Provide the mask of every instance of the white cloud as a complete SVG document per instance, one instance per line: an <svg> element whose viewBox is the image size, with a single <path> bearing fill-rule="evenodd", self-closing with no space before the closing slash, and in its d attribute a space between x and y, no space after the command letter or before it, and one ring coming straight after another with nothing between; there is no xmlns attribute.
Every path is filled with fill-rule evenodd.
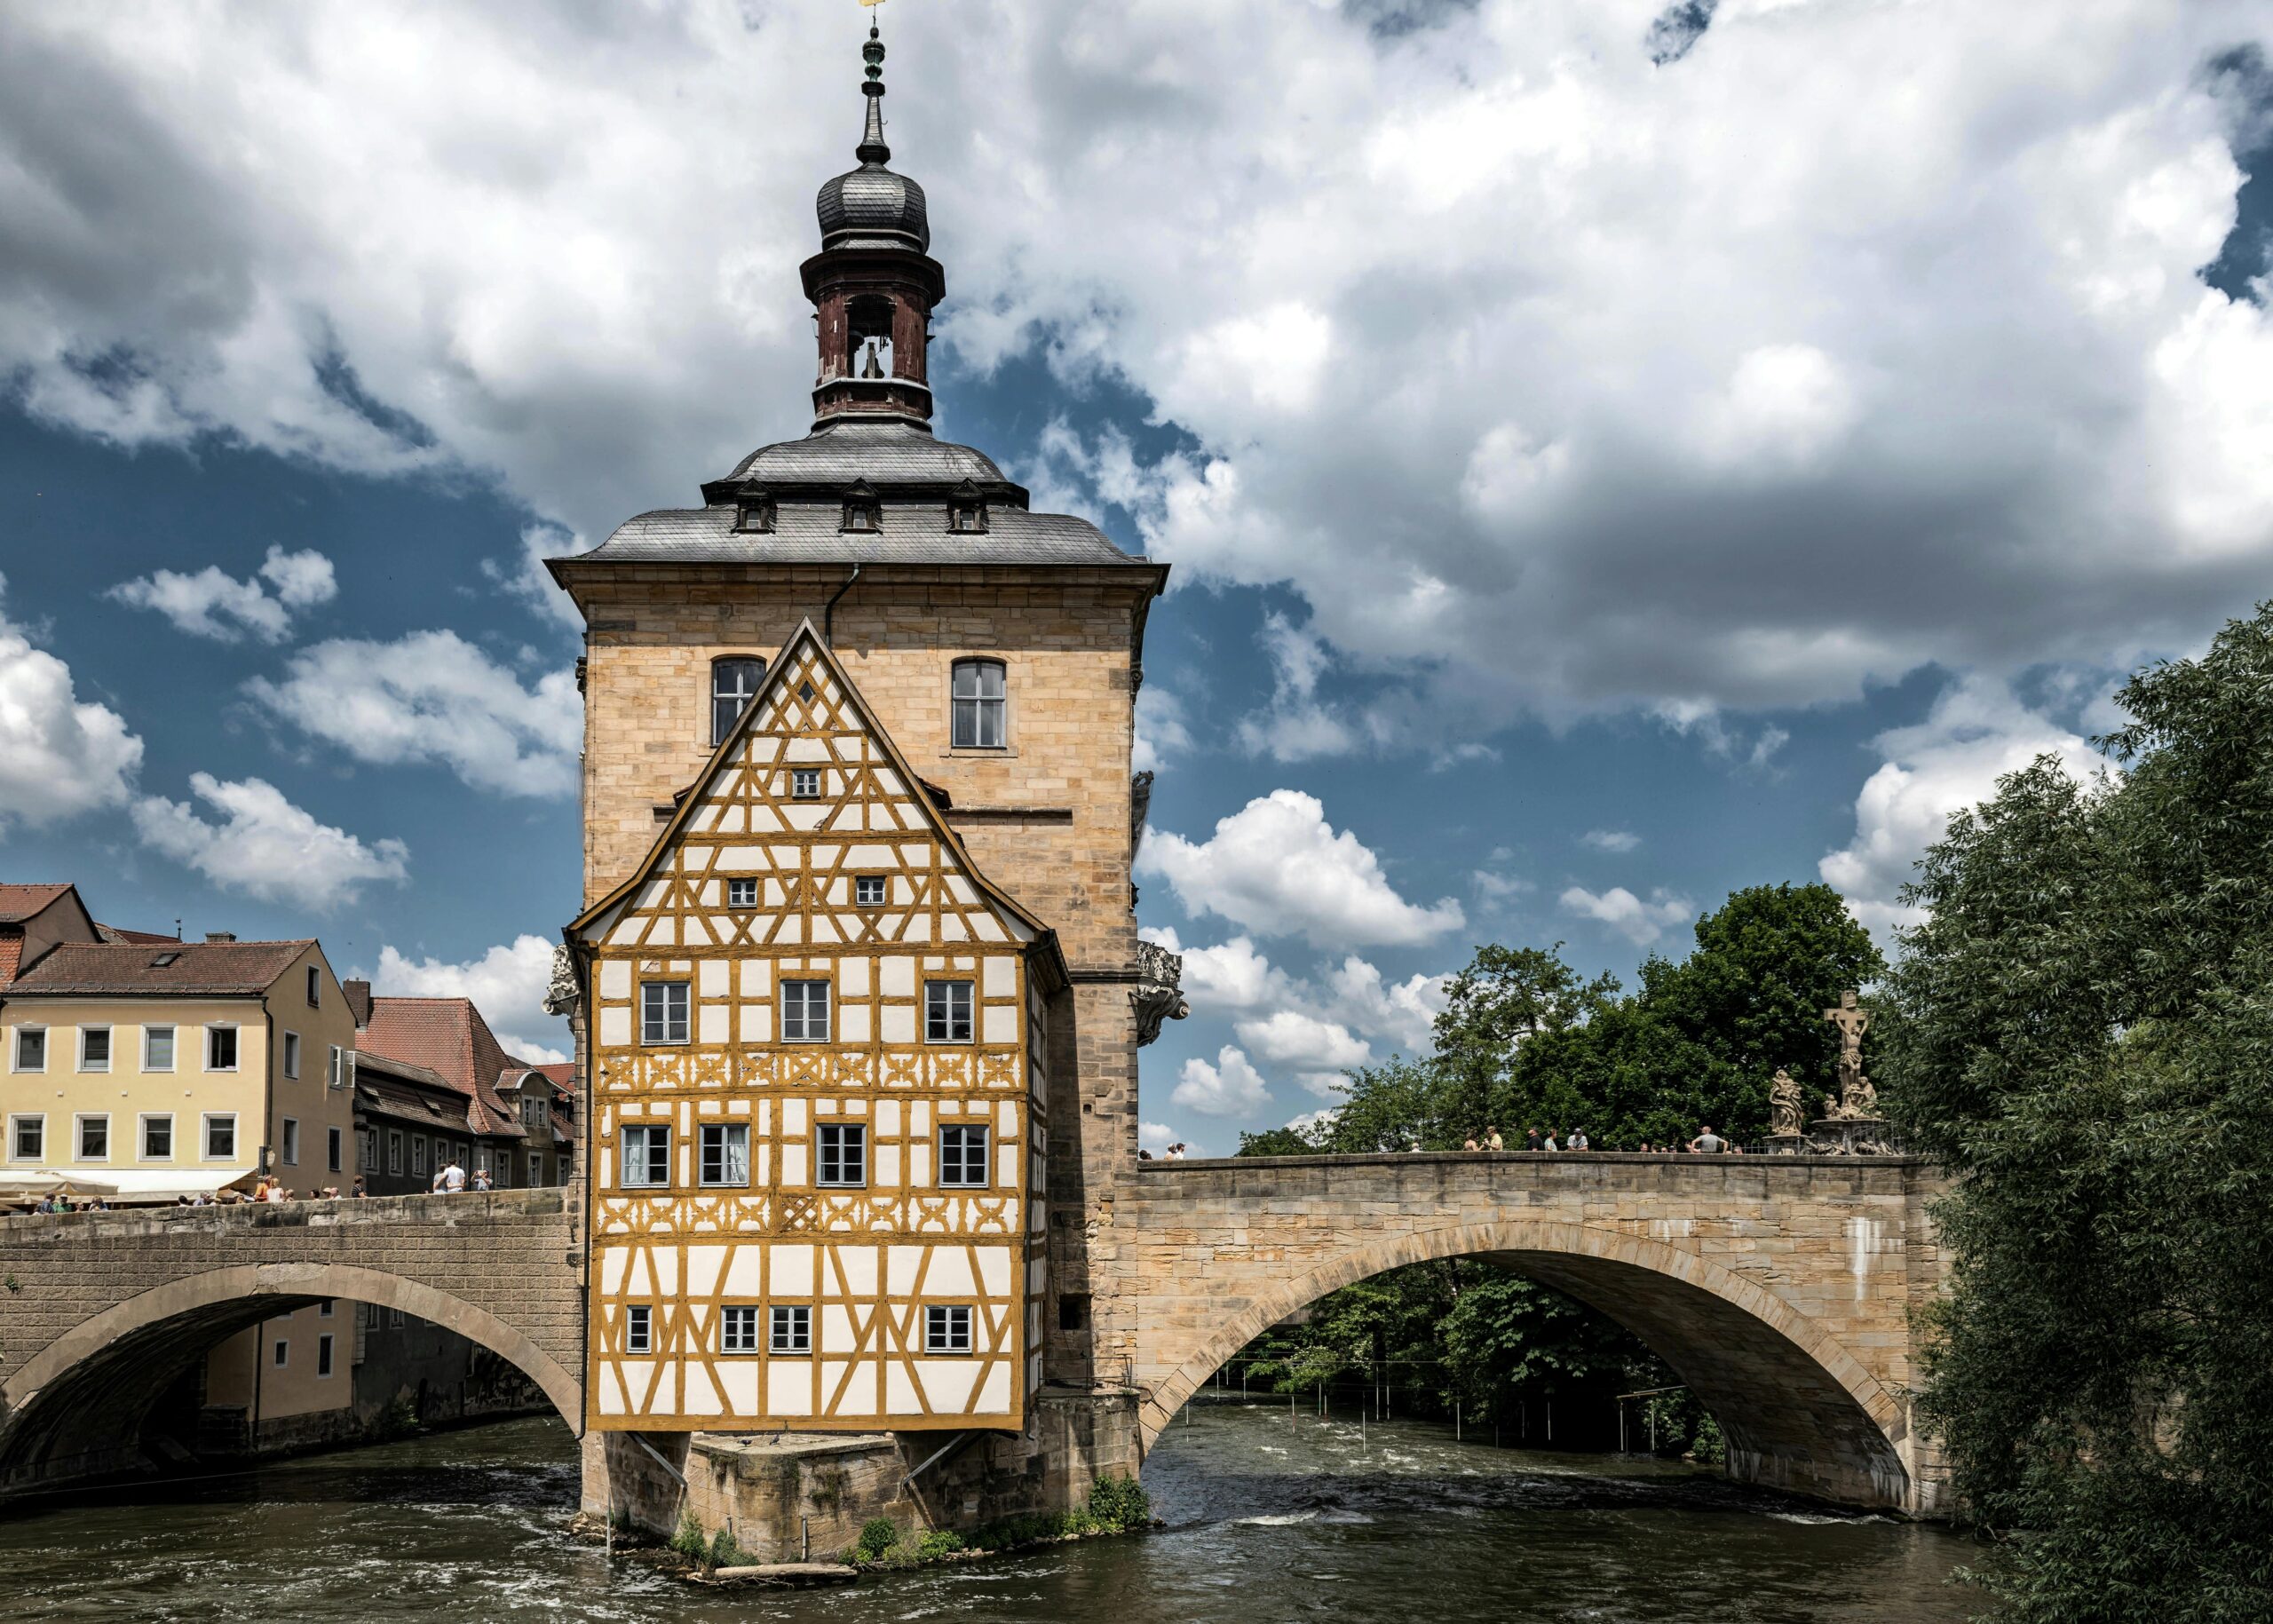
<svg viewBox="0 0 2273 1624"><path fill-rule="evenodd" d="M1185 720L1183 702L1171 692L1153 682L1139 690L1135 707L1136 730L1132 756L1132 771L1157 771L1173 758L1189 753L1194 741Z"/></svg>
<svg viewBox="0 0 2273 1624"><path fill-rule="evenodd" d="M143 745L118 714L101 704L78 700L72 671L62 660L32 646L25 631L0 612L0 837L15 823L41 827L126 802L143 757Z"/></svg>
<svg viewBox="0 0 2273 1624"><path fill-rule="evenodd" d="M181 632L226 642L239 641L248 633L265 643L280 643L289 636L294 612L322 605L337 597L337 586L333 565L326 556L313 551L289 552L272 545L256 575L239 580L212 565L189 575L165 569L113 586L106 596L129 606L159 612Z"/></svg>
<svg viewBox="0 0 2273 1624"><path fill-rule="evenodd" d="M1291 1119L1285 1125L1288 1129L1302 1133L1329 1126L1338 1119L1339 1107L1322 1107L1316 1110L1301 1113Z"/></svg>
<svg viewBox="0 0 2273 1624"><path fill-rule="evenodd" d="M1228 1044L1221 1048L1214 1064L1200 1057L1187 1058L1181 1069L1180 1078L1171 1095L1172 1104L1202 1115L1220 1118L1249 1116L1271 1099L1263 1080L1239 1049Z"/></svg>
<svg viewBox="0 0 2273 1624"><path fill-rule="evenodd" d="M1697 700L1734 709L1835 700L1929 661L1993 670L2053 659L2112 661L2186 639L2258 590L2273 548L2273 313L2199 283L2235 218L2239 174L2210 55L2262 33L2261 0L1916 6L1724 4L1685 55L1650 41L1657 5L1501 0L1408 11L1397 29L1374 6L1163 0L1058 17L1017 6L915 8L892 24L890 109L897 165L924 181L951 287L936 378L1032 353L1072 383L1109 378L1191 443L1148 465L1121 454L1054 463L1080 500L1121 504L1178 578L1283 587L1307 604L1306 635L1416 701L1399 739L1477 732L1527 707L1559 713ZM813 356L795 266L813 245L812 188L850 162L859 67L831 10L697 0L669 7L166 5L147 3L0 11L0 191L20 273L0 294L0 364L27 411L124 445L227 440L370 473L471 470L586 535L728 468L754 440L801 431ZM1292 754L1374 731L1365 717L1290 716L1267 743Z"/></svg>
<svg viewBox="0 0 2273 1624"><path fill-rule="evenodd" d="M582 711L570 670L547 672L531 688L450 630L413 633L391 643L344 639L316 644L292 655L282 680L253 679L247 689L265 709L366 763L386 765L436 761L447 766L470 786L508 794L555 796L574 790Z"/></svg>
<svg viewBox="0 0 2273 1624"><path fill-rule="evenodd" d="M1282 762L1298 762L1346 753L1357 746L1362 737L1346 717L1318 701L1316 690L1332 658L1323 641L1311 629L1295 626L1280 614L1266 613L1259 636L1274 671L1273 696L1265 710L1241 719L1237 731L1239 742L1248 752Z"/></svg>
<svg viewBox="0 0 2273 1624"><path fill-rule="evenodd" d="M554 944L535 934L522 933L510 944L492 946L480 957L454 963L430 956L413 960L391 945L383 947L378 969L370 977L376 993L382 995L468 998L480 1010L508 1050L518 1058L535 1062L565 1059L566 1026L542 1009L550 975Z"/></svg>
<svg viewBox="0 0 2273 1624"><path fill-rule="evenodd" d="M508 594L520 599L534 613L573 632L582 633L584 619L568 595L555 582L544 566L545 560L586 551L584 539L551 524L536 524L524 527L519 535L519 549L511 562L486 558L481 564L483 574Z"/></svg>
<svg viewBox="0 0 2273 1624"><path fill-rule="evenodd" d="M408 847L398 838L383 838L368 843L316 819L260 778L226 782L201 771L191 775L191 788L196 798L223 818L219 824L206 821L191 804L157 796L145 797L131 809L136 829L146 845L200 872L218 888L240 891L259 899L327 913L356 899L364 885L376 882L400 883L408 878Z"/></svg>
<svg viewBox="0 0 2273 1624"><path fill-rule="evenodd" d="M1657 941L1667 930L1687 923L1695 912L1693 902L1662 888L1655 889L1646 902L1625 887L1613 887L1600 895L1575 886L1566 889L1558 899L1565 910L1599 921L1640 947Z"/></svg>
<svg viewBox="0 0 2273 1624"><path fill-rule="evenodd" d="M1880 932L1916 920L1916 910L1901 906L1897 893L1925 849L1943 836L1950 814L1992 796L1997 778L2028 765L2039 755L2053 754L2071 774L2083 778L2103 764L2083 738L2025 707L2002 681L1976 676L1953 682L1938 695L1923 722L1881 734L1873 743L1884 759L1857 796L1855 836L1847 846L1823 857L1818 867L1823 879L1840 891L1861 922Z"/></svg>
<svg viewBox="0 0 2273 1624"><path fill-rule="evenodd" d="M1204 1147L1171 1125L1159 1122L1143 1121L1139 1124L1140 1146L1157 1154L1168 1149L1173 1145L1180 1142L1186 1144L1186 1155L1193 1157L1205 1157L1209 1153Z"/></svg>
<svg viewBox="0 0 2273 1624"><path fill-rule="evenodd" d="M1242 934L1213 947L1184 947L1173 928L1147 928L1139 932L1144 938L1182 955L1182 988L1195 1009L1203 1012L1247 1011L1297 999L1302 994L1289 977L1256 949L1251 939Z"/></svg>
<svg viewBox="0 0 2273 1624"><path fill-rule="evenodd" d="M1292 1010L1279 1010L1264 1017L1237 1021L1234 1029L1240 1043L1275 1067L1295 1073L1306 1089L1323 1096L1342 1081L1344 1071L1373 1063L1372 1047L1341 1023Z"/></svg>
<svg viewBox="0 0 2273 1624"><path fill-rule="evenodd" d="M1425 908L1406 901L1390 884L1374 853L1348 831L1335 832L1325 820L1321 802L1302 792L1281 788L1218 821L1211 838L1197 844L1165 829L1149 836L1138 857L1138 869L1167 878L1186 911L1196 916L1212 913L1265 936L1302 935L1320 947L1413 944L1432 939L1465 923L1459 902L1447 897Z"/></svg>
<svg viewBox="0 0 2273 1624"><path fill-rule="evenodd" d="M1606 829L1593 829L1580 836L1580 844L1600 852L1620 854L1633 852L1642 844L1640 836L1628 831Z"/></svg>
<svg viewBox="0 0 2273 1624"><path fill-rule="evenodd" d="M1425 1054L1432 1048L1434 1019L1445 1009L1451 974L1413 974L1401 982L1389 983L1374 965L1352 955L1327 976L1334 1012L1360 1030L1384 1040L1408 1056Z"/></svg>

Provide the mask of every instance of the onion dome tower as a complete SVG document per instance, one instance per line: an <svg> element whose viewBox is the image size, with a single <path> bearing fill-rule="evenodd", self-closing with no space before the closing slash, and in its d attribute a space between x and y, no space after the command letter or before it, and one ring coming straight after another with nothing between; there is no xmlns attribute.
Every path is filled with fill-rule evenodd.
<svg viewBox="0 0 2273 1624"><path fill-rule="evenodd" d="M855 153L859 167L829 179L820 190L816 206L823 247L801 267L804 289L818 310L819 369L814 391L815 426L849 420L895 420L927 424L933 412L925 356L931 312L945 296L944 269L929 256L930 236L925 194L918 183L891 170L883 115L884 47L874 22L864 48L865 131Z"/></svg>

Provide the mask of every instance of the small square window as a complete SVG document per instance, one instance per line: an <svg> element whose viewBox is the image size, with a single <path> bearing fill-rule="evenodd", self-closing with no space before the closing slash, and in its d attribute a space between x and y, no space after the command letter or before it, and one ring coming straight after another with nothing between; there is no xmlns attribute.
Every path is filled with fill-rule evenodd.
<svg viewBox="0 0 2273 1624"><path fill-rule="evenodd" d="M930 1043L966 1043L972 1041L972 981L958 980L928 980L925 985L925 1039Z"/></svg>
<svg viewBox="0 0 2273 1624"><path fill-rule="evenodd" d="M629 1125L622 1129L622 1185L627 1188L668 1187L669 1181L669 1129L661 1125Z"/></svg>
<svg viewBox="0 0 2273 1624"><path fill-rule="evenodd" d="M759 1309L754 1305L725 1305L721 1311L721 1352L730 1354L754 1354L759 1351Z"/></svg>
<svg viewBox="0 0 2273 1624"><path fill-rule="evenodd" d="M879 510L875 504L860 502L848 502L843 505L842 527L845 532L862 533L874 533L878 530L880 522Z"/></svg>
<svg viewBox="0 0 2273 1624"><path fill-rule="evenodd" d="M17 1161L40 1161L44 1156L44 1118L42 1114L13 1117L11 1138L11 1155Z"/></svg>
<svg viewBox="0 0 2273 1624"><path fill-rule="evenodd" d="M747 1124L703 1124L700 1129L699 1182L705 1186L744 1187L749 1184L748 1128Z"/></svg>
<svg viewBox="0 0 2273 1624"><path fill-rule="evenodd" d="M934 1354L960 1354L971 1352L972 1308L962 1305L934 1306L925 1308L925 1352Z"/></svg>
<svg viewBox="0 0 2273 1624"><path fill-rule="evenodd" d="M758 903L758 881L754 878L731 878L726 883L727 905L733 908L755 908Z"/></svg>
<svg viewBox="0 0 2273 1624"><path fill-rule="evenodd" d="M14 1069L26 1072L40 1072L45 1069L47 1034L44 1028L28 1026L17 1028L14 1063Z"/></svg>
<svg viewBox="0 0 2273 1624"><path fill-rule="evenodd" d="M866 1127L854 1124L825 1124L818 1129L819 1164L817 1183L824 1186L855 1187L866 1185Z"/></svg>
<svg viewBox="0 0 2273 1624"><path fill-rule="evenodd" d="M816 768L800 768L791 770L791 789L793 799L818 799L821 795L821 772Z"/></svg>
<svg viewBox="0 0 2273 1624"><path fill-rule="evenodd" d="M741 503L737 511L736 531L743 533L770 533L774 529L776 521L775 505L770 501L754 500Z"/></svg>
<svg viewBox="0 0 2273 1624"><path fill-rule="evenodd" d="M642 1043L646 1044L683 1044L689 1042L689 984L682 981L649 981L642 984Z"/></svg>
<svg viewBox="0 0 2273 1624"><path fill-rule="evenodd" d="M987 1163L990 1132L986 1126L943 1126L939 1131L939 1184L943 1187L986 1187L990 1184Z"/></svg>
<svg viewBox="0 0 2273 1624"><path fill-rule="evenodd" d="M173 1153L173 1118L169 1114L145 1116L141 1121L142 1141L142 1157L147 1160L171 1160Z"/></svg>
<svg viewBox="0 0 2273 1624"><path fill-rule="evenodd" d="M237 1153L236 1116L233 1113L208 1114L204 1119L205 1154L206 1160L223 1161L234 1160Z"/></svg>
<svg viewBox="0 0 2273 1624"><path fill-rule="evenodd" d="M772 1353L778 1355L808 1355L812 1350L810 1306L777 1306L771 1309L769 1349Z"/></svg>
<svg viewBox="0 0 2273 1624"><path fill-rule="evenodd" d="M107 1072L110 1068L112 1032L108 1026L91 1026L81 1028L79 1069L83 1072Z"/></svg>
<svg viewBox="0 0 2273 1624"><path fill-rule="evenodd" d="M206 1027L207 1045L206 1069L210 1072L234 1072L238 1068L239 1036L237 1028L230 1025Z"/></svg>
<svg viewBox="0 0 2273 1624"><path fill-rule="evenodd" d="M649 1304L632 1304L625 1308L624 1337L624 1351L632 1354L645 1354L653 1351L653 1311Z"/></svg>
<svg viewBox="0 0 2273 1624"><path fill-rule="evenodd" d="M781 982L781 1037L786 1042L827 1042L829 1036L829 983L824 980L798 979Z"/></svg>
<svg viewBox="0 0 2273 1624"><path fill-rule="evenodd" d="M889 882L885 875L861 875L855 878L855 904L860 907L882 907L887 904Z"/></svg>

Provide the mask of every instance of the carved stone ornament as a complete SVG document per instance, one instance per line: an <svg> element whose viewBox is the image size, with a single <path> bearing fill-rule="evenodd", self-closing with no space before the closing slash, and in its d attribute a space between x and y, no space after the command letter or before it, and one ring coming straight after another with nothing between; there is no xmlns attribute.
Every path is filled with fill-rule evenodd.
<svg viewBox="0 0 2273 1624"><path fill-rule="evenodd" d="M543 1007L548 1014L561 1017L574 1017L581 999L573 955L566 942L555 946L548 985L543 1001Z"/></svg>
<svg viewBox="0 0 2273 1624"><path fill-rule="evenodd" d="M1136 950L1137 985L1131 989L1130 996L1137 1024L1136 1042L1140 1047L1156 1041L1165 1020L1186 1018L1191 1010L1180 989L1182 957L1153 943L1139 941Z"/></svg>
<svg viewBox="0 0 2273 1624"><path fill-rule="evenodd" d="M1772 1137L1796 1136L1802 1132L1804 1103L1801 1085L1783 1068L1778 1068L1771 1081L1770 1098Z"/></svg>

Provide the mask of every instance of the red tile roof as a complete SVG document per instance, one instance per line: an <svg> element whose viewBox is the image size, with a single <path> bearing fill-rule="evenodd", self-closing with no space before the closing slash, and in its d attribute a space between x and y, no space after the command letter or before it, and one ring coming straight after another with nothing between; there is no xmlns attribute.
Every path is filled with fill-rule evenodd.
<svg viewBox="0 0 2273 1624"><path fill-rule="evenodd" d="M51 949L11 984L12 995L257 995L272 985L314 943L310 939L270 942L178 943L170 939L155 945L63 944Z"/></svg>
<svg viewBox="0 0 2273 1624"><path fill-rule="evenodd" d="M23 937L20 927L0 926L0 986L6 986L15 976L20 959L23 945Z"/></svg>
<svg viewBox="0 0 2273 1624"><path fill-rule="evenodd" d="M96 923L95 930L105 943L140 945L155 944L171 945L179 941L179 938L171 934L158 932L147 932Z"/></svg>
<svg viewBox="0 0 2273 1624"><path fill-rule="evenodd" d="M371 998L369 1018L357 1037L359 1051L428 1069L467 1098L469 1123L475 1131L490 1135L514 1135L522 1131L517 1111L499 1093L501 1088L511 1088L524 1072L545 1068L530 1066L506 1053L476 1006L463 997L399 997L380 995Z"/></svg>
<svg viewBox="0 0 2273 1624"><path fill-rule="evenodd" d="M69 883L0 883L0 923L20 923L34 917L74 888Z"/></svg>

